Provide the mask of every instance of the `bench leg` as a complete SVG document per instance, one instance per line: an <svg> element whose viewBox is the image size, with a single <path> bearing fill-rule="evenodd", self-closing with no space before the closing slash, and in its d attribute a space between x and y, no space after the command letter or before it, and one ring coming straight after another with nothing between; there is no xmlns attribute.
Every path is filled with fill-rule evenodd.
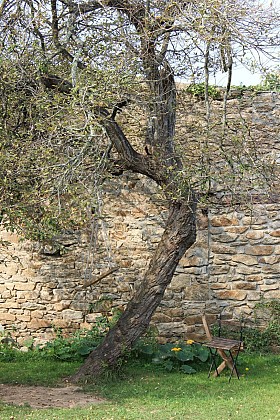
<svg viewBox="0 0 280 420"><path fill-rule="evenodd" d="M221 364L218 366L217 367L215 363L215 369L213 373L213 376L216 377L227 367L230 369L231 373L230 379L232 375L238 376L236 377L240 378L239 377L236 367L236 363L234 363L234 360L231 353L229 356L224 352L226 351L219 349L217 349L217 353L220 355L223 360ZM210 369L211 371L214 363L213 360ZM213 359L213 355L212 353L212 357Z"/></svg>
<svg viewBox="0 0 280 420"><path fill-rule="evenodd" d="M227 365L225 361L224 361L217 367L218 368L214 371L213 376L216 377L225 369Z"/></svg>

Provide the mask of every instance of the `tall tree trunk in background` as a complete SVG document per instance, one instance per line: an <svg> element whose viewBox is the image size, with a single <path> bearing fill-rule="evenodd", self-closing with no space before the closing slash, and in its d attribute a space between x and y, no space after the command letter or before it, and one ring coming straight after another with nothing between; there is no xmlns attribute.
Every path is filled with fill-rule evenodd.
<svg viewBox="0 0 280 420"><path fill-rule="evenodd" d="M150 322L151 318L161 301L164 293L167 287L171 281L179 261L185 252L195 241L196 236L195 209L195 201L193 200L192 204L184 204L180 203L171 205L169 217L166 223L165 230L151 261L140 287L136 292L128 304L124 312L116 324L109 332L102 343L92 352L76 374L72 376L71 380L75 382L89 375L95 377L101 374L105 367L113 367L123 354L125 350L130 349L133 344L146 330Z"/></svg>

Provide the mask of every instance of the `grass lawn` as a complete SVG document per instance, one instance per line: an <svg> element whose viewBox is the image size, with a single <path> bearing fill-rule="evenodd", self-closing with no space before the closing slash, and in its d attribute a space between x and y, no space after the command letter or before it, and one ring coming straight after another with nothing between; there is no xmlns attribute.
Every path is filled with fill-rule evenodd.
<svg viewBox="0 0 280 420"><path fill-rule="evenodd" d="M138 361L129 363L125 368L125 372L122 378L107 378L96 384L86 386L85 391L107 398L107 402L97 405L92 405L85 408L57 409L33 409L29 407L17 407L0 402L0 420L6 420L44 419L48 420L57 419L132 420L167 420L171 419L182 420L188 419L209 420L224 420L238 418L242 420L275 419L280 419L280 357L275 355L262 356L241 354L239 370L242 376L239 381L234 377L229 384L227 373L220 377L207 379L206 369L194 375L188 375L180 373L168 373L156 367L150 365L142 366ZM66 363L50 361L31 360L29 361L0 363L0 383L11 383L45 385L55 386L61 384L61 379L77 369L78 363Z"/></svg>

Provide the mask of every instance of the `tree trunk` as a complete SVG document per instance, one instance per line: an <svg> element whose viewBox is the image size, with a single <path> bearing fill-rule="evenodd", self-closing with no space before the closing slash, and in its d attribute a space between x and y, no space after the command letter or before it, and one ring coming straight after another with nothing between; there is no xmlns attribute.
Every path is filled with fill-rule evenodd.
<svg viewBox="0 0 280 420"><path fill-rule="evenodd" d="M139 289L135 293L124 312L116 324L108 333L103 341L88 357L77 373L71 377L72 382L76 382L88 376L97 377L107 368L113 367L126 350L131 348L137 339L145 332L149 325L152 316L162 299L164 293L172 278L179 261L186 251L195 241L196 235L195 213L196 205L194 199L191 204L177 203L171 205L170 212L163 235L152 258L147 271Z"/></svg>

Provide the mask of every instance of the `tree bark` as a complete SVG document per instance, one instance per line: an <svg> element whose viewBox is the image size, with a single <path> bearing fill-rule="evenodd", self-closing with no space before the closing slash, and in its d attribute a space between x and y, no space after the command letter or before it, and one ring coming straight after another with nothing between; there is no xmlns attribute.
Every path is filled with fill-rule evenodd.
<svg viewBox="0 0 280 420"><path fill-rule="evenodd" d="M160 241L139 289L135 293L124 312L116 324L109 332L102 343L91 353L77 373L70 378L72 382L76 382L88 376L97 377L103 372L105 368L112 368L117 362L124 352L130 349L139 337L145 332L156 309L160 303L167 287L170 283L179 261L189 247L195 242L196 234L195 214L196 206L194 198L191 203L175 203L171 204L170 212L163 235Z"/></svg>

